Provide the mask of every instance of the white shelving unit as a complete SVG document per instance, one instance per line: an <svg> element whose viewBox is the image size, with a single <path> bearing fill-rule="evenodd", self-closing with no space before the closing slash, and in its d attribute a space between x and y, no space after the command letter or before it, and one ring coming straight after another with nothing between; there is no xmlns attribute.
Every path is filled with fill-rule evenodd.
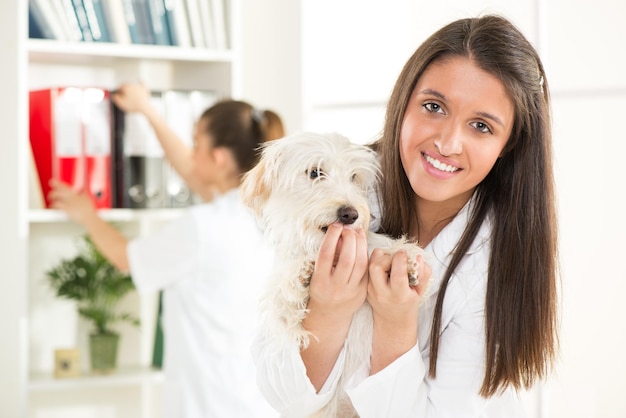
<svg viewBox="0 0 626 418"><path fill-rule="evenodd" d="M99 211L100 217L109 222L148 222L172 220L179 216L183 209L103 209ZM28 211L28 220L30 224L60 223L65 222L70 222L66 214L62 211L51 209L32 209Z"/></svg>
<svg viewBox="0 0 626 418"><path fill-rule="evenodd" d="M119 369L113 374L99 376L88 374L87 341L88 327L78 316L73 304L56 298L45 282L45 272L60 260L76 253L76 239L85 232L59 211L29 208L28 186L30 178L28 124L28 90L55 86L98 86L111 89L126 81L141 81L153 89L198 89L215 91L221 97L235 97L236 51L237 37L230 33L231 48L227 51L147 45L122 45L103 43L75 43L28 39L27 23L28 0L4 2L0 8L0 36L5 56L0 71L0 87L4 91L0 119L6 136L3 140L0 169L0 186L3 192L0 226L0 255L6 278L0 279L0 293L15 295L0 303L0 332L4 333L0 350L0 416L23 417L40 417L57 416L85 418L99 416L158 418L158 389L163 376L151 366L157 295L138 296L135 292L122 302L122 308L139 316L142 323L139 329L128 325L119 326L121 341L118 356ZM116 225L129 237L143 234L180 215L181 209L146 210L112 209L99 212L104 219ZM78 378L54 379L53 374L54 348L79 347L84 375ZM226 0L230 28L236 28L237 0Z"/></svg>
<svg viewBox="0 0 626 418"><path fill-rule="evenodd" d="M34 373L30 375L30 380L28 389L30 393L46 393L54 391L79 390L130 386L134 386L144 384L158 384L162 382L163 378L162 373L146 367L127 367L120 369L109 375L94 375L86 374L81 377L60 379L55 378L49 373Z"/></svg>

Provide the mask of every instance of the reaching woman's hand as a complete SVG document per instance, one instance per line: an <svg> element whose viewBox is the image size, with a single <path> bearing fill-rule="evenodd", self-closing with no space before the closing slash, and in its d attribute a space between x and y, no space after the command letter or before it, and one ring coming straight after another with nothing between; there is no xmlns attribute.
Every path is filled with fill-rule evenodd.
<svg viewBox="0 0 626 418"><path fill-rule="evenodd" d="M111 94L111 99L119 108L125 112L138 112L145 113L150 106L150 99L151 93L142 83L124 83L116 91Z"/></svg>
<svg viewBox="0 0 626 418"><path fill-rule="evenodd" d="M67 213L68 217L74 221L82 225L86 225L92 217L98 217L91 198L84 192L78 192L74 190L67 184L52 178L50 181L51 190L48 195L52 208L59 209Z"/></svg>

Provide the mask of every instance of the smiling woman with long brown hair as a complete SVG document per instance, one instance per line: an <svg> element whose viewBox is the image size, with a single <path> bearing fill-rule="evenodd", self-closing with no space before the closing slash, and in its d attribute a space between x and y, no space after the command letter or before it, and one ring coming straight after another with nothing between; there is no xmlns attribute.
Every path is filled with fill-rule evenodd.
<svg viewBox="0 0 626 418"><path fill-rule="evenodd" d="M365 236L343 227L328 229L310 285L308 313L302 324L314 335L308 347L278 347L269 334L261 334L255 348L260 385L270 403L286 416L309 416L325 406L334 392L338 379L347 379L348 397L359 417L525 417L518 393L549 373L557 350L557 236L552 167L550 105L547 80L538 53L518 29L503 17L487 16L452 22L429 37L405 64L389 100L383 135L374 146L380 155L383 175L378 192L381 216L380 231L396 237L406 234L424 246L432 273L430 277L421 277L421 286L406 285L406 255L389 256L375 249L367 263L353 248L367 248L360 241ZM366 298L373 308L374 334L371 361L353 376L343 376L343 346L352 315ZM334 255L337 248L338 261L324 258L324 254Z"/></svg>

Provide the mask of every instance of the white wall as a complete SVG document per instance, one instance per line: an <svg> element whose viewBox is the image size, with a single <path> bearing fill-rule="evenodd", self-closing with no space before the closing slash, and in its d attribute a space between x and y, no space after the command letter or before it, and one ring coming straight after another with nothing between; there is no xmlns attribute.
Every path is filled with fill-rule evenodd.
<svg viewBox="0 0 626 418"><path fill-rule="evenodd" d="M337 130L358 142L368 142L376 137L382 127L385 106L396 79L407 59L422 41L438 28L456 18L471 16L481 12L497 11L510 17L533 41L536 37L536 5L532 2L494 2L457 0L440 3L410 0L367 1L351 0L303 0L303 42L304 96L305 102L304 129L327 131Z"/></svg>
<svg viewBox="0 0 626 418"><path fill-rule="evenodd" d="M300 1L284 0L240 0L241 14L240 13L241 25L240 38L241 52L240 67L237 71L240 80L240 87L236 93L244 100L249 101L257 107L272 109L281 115L288 133L299 130L302 125L302 57L300 19Z"/></svg>
<svg viewBox="0 0 626 418"><path fill-rule="evenodd" d="M543 5L544 17L542 27L544 54L553 92L554 126L557 183L559 192L562 271L563 283L562 357L557 374L547 387L549 417L626 417L626 405L621 388L626 371L626 359L622 353L626 340L626 305L621 297L626 293L626 268L622 260L626 251L626 221L624 217L624 174L622 167L626 149L626 132L623 126L623 114L626 102L626 3L607 0L585 1L549 0Z"/></svg>
<svg viewBox="0 0 626 418"><path fill-rule="evenodd" d="M274 9L264 12L276 24L301 19L302 59L300 90L301 100L287 105L301 109L301 127L292 123L291 130L340 131L357 141L366 142L375 136L382 125L385 103L397 75L408 56L428 34L450 20L483 12L500 12L513 20L541 52L552 91L555 158L560 221L560 242L562 277L562 309L561 356L555 373L542 388L542 402L535 415L542 418L609 418L626 416L626 406L622 393L626 364L623 348L626 344L626 304L623 300L626 290L626 268L621 259L626 251L626 220L623 214L624 176L623 167L626 154L626 135L622 120L626 102L626 2L611 0L492 0L458 0L442 2L403 0L372 1L368 0L274 0L262 3ZM295 3L301 3L301 16L290 15L282 7ZM275 55L267 65L281 67L282 59ZM264 85L270 91L281 91L281 79L274 86ZM294 65L291 51L283 57L288 65ZM263 27L258 18L250 31ZM245 73L256 69L244 68Z"/></svg>

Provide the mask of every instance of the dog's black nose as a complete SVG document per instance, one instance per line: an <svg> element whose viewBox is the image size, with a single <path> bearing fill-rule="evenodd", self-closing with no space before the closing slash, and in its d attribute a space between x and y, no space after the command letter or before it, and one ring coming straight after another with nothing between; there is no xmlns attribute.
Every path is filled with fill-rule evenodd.
<svg viewBox="0 0 626 418"><path fill-rule="evenodd" d="M337 213L337 217L339 221L343 224L348 225L353 224L357 220L359 215L356 209L350 206L343 206L338 209Z"/></svg>

